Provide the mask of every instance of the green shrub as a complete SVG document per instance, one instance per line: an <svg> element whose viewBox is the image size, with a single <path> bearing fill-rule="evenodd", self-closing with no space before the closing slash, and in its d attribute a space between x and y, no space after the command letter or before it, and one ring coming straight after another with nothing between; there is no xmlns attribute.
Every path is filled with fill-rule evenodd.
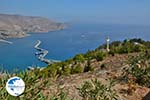
<svg viewBox="0 0 150 100"><path fill-rule="evenodd" d="M101 51L100 51L96 53L96 60L98 61L102 61L106 55L107 54Z"/></svg>
<svg viewBox="0 0 150 100"><path fill-rule="evenodd" d="M92 51L88 51L84 56L87 60L91 60L96 58L96 50L90 50Z"/></svg>
<svg viewBox="0 0 150 100"><path fill-rule="evenodd" d="M64 66L63 71L63 75L70 75L71 74L71 70L69 66Z"/></svg>
<svg viewBox="0 0 150 100"><path fill-rule="evenodd" d="M115 56L115 52L112 50L111 49L109 53L111 56Z"/></svg>
<svg viewBox="0 0 150 100"><path fill-rule="evenodd" d="M56 93L55 93L50 96L50 100L72 100L68 97L68 93L63 90L64 89L58 88Z"/></svg>
<svg viewBox="0 0 150 100"><path fill-rule="evenodd" d="M147 45L146 47L146 42L144 40L138 39L133 39L129 40L124 40L123 42L115 41L110 44L110 51L114 53L117 53L122 54L127 53L140 52L149 47Z"/></svg>
<svg viewBox="0 0 150 100"><path fill-rule="evenodd" d="M107 85L102 84L101 82L96 79L93 80L89 81L86 81L81 87L77 88L79 92L79 94L83 99L84 100L117 100L117 96L116 92L111 88L114 86L114 81L110 80L109 84Z"/></svg>
<svg viewBox="0 0 150 100"><path fill-rule="evenodd" d="M82 73L84 70L84 68L79 64L75 66L74 67L72 70L72 74L78 73Z"/></svg>
<svg viewBox="0 0 150 100"><path fill-rule="evenodd" d="M150 70L150 64L149 66L150 60L150 53L142 53L140 54L135 57L131 57L128 62L129 67L125 69L124 74L125 75L123 75L126 80L127 78L127 81L129 81L132 79L128 78L129 75L135 78L133 79L135 80L131 80L135 82L135 83L139 83L137 84L148 87L150 86L150 72L149 68Z"/></svg>
<svg viewBox="0 0 150 100"><path fill-rule="evenodd" d="M55 77L57 74L57 68L54 66L52 66L47 70L49 74L48 76L51 77Z"/></svg>
<svg viewBox="0 0 150 100"><path fill-rule="evenodd" d="M84 72L94 71L94 66L93 68L89 59L87 62L87 64L84 68Z"/></svg>
<svg viewBox="0 0 150 100"><path fill-rule="evenodd" d="M80 54L76 55L73 59L74 61L79 62L83 62L87 59L85 59L83 54Z"/></svg>
<svg viewBox="0 0 150 100"><path fill-rule="evenodd" d="M38 74L36 74L33 72L26 71L22 71L22 72L16 74L12 74L6 73L6 75L1 78L0 79L0 85L1 83L0 90L0 100L28 100L32 98L32 99L37 100L41 98L43 100L47 100L47 97L44 97L42 93L41 92L43 87L46 87L47 84L49 84L49 81L43 79L42 84L40 83ZM24 93L17 97L12 96L9 94L7 92L5 88L6 83L9 78L14 76L17 76L22 78L23 79L25 83L25 88L26 86Z"/></svg>

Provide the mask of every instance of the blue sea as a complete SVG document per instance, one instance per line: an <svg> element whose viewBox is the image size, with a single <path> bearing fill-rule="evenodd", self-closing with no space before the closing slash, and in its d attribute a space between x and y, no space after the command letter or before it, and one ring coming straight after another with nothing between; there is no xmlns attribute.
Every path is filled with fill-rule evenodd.
<svg viewBox="0 0 150 100"><path fill-rule="evenodd" d="M41 40L42 42L41 46L40 47L48 50L49 52L46 58L51 59L60 60L62 61L72 57L77 54L80 53L85 53L89 50L95 49L95 48L104 43L105 43L105 39L109 36L111 41L117 40L121 40L133 38L141 38L145 40L150 40L150 26L127 25L109 24L105 24L85 23L75 23L73 24L67 24L67 28L63 30L56 31L45 33L31 33L30 32L31 36L19 39L10 39L8 40L14 43L12 44L8 44L0 42L0 68L4 70L12 71L16 69L23 70L27 69L28 66L39 66L44 67L47 65L44 63L39 61L35 55L36 49L35 51L34 46L37 42L37 40Z"/></svg>

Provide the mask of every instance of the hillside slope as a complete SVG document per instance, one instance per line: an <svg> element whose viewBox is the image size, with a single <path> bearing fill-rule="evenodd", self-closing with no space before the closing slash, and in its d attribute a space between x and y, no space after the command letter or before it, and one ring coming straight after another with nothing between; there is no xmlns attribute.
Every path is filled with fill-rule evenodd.
<svg viewBox="0 0 150 100"><path fill-rule="evenodd" d="M28 36L27 32L44 32L53 31L57 30L64 29L65 26L61 23L58 23L54 21L47 19L48 18L38 17L26 16L16 15L0 14L0 38L8 38L23 37Z"/></svg>
<svg viewBox="0 0 150 100"><path fill-rule="evenodd" d="M79 54L65 61L60 62L48 65L47 67L41 69L36 67L34 70L19 72L21 73L8 74L7 72L0 74L0 84L1 82L0 89L0 99L3 100L7 99L8 100L26 100L30 99L35 100L39 99L42 100L150 100L150 41L145 41L141 39L131 39L129 40L119 41L115 41L110 44L110 51L108 52L103 50L106 48L106 44L100 46L96 49L88 52L84 54ZM18 97L14 97L8 94L5 88L6 82L11 76L19 76L25 81L26 85L26 89L24 93Z"/></svg>

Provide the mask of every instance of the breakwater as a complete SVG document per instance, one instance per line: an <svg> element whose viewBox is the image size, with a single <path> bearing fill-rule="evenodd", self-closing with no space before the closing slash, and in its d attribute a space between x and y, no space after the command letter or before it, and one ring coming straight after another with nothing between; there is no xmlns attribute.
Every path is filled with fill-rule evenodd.
<svg viewBox="0 0 150 100"><path fill-rule="evenodd" d="M8 43L9 44L14 44L12 42L2 39L0 39L0 42Z"/></svg>
<svg viewBox="0 0 150 100"><path fill-rule="evenodd" d="M43 49L39 47L42 42L39 40L38 40L37 44L33 47L38 51L34 54L38 57L38 61L39 59L42 63L43 62L47 64L50 64L58 62L61 62L57 60L47 59L44 57L48 54L48 50Z"/></svg>

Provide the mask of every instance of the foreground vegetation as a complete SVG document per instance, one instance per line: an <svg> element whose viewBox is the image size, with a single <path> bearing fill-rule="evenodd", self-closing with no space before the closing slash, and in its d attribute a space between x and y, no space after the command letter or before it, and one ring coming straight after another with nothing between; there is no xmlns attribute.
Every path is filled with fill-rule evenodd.
<svg viewBox="0 0 150 100"><path fill-rule="evenodd" d="M86 81L82 86L83 87L77 88L79 90L79 94L83 99L84 100L117 100L117 96L116 91L111 88L115 85L113 80L109 80L109 84L107 85L102 84L101 82L96 79L90 81Z"/></svg>
<svg viewBox="0 0 150 100"><path fill-rule="evenodd" d="M147 52L143 52L139 54L135 57L130 57L128 63L129 67L125 68L124 71L123 76L128 82L129 83L136 84L136 83L142 86L150 87L150 51L145 51Z"/></svg>
<svg viewBox="0 0 150 100"><path fill-rule="evenodd" d="M63 62L57 63L50 65L49 65L43 70L42 70L40 75L43 77L53 77L55 78L62 75L67 75L79 73L91 71L95 70L94 69L91 65L92 60L101 61L106 57L113 56L116 54L125 54L137 52L144 52L149 49L150 49L150 43L149 41L145 41L141 39L132 39L130 40L124 40L123 42L119 41L115 41L110 44L110 52L105 51L106 45L106 44L103 45L94 50L88 52L84 54L79 54L74 57Z"/></svg>
<svg viewBox="0 0 150 100"><path fill-rule="evenodd" d="M106 45L106 44L103 45L95 49L84 54L79 54L74 57L62 62L49 65L45 68L41 70L42 69L36 69L33 71L25 71L17 73L11 74L7 72L3 73L0 77L0 100L32 100L45 100L69 100L74 99L69 97L68 98L68 93L62 89L58 87L58 92L53 94L48 95L44 95L43 91L52 85L53 85L53 82L57 80L60 76L68 76L72 74L75 74L89 72L95 71L96 69L93 65L93 61L95 62L99 62L103 61L106 57L114 56L117 54L122 54L137 53L137 55L135 56L129 57L129 59L127 62L128 67L127 67L121 72L123 73L121 77L121 79L126 81L128 83L126 84L131 84L135 85L137 84L141 86L150 87L150 42L139 39L133 39L129 40L124 40L123 42L119 41L115 41L110 44L110 50L109 52L105 51ZM77 88L79 96L84 100L116 100L117 96L116 92L111 88L115 85L113 81L110 81L109 84L102 84L102 82L96 79L90 81L86 81L84 84ZM13 97L8 94L5 88L6 83L8 79L9 78L13 76L17 76L20 77L24 80L26 84L26 88L24 93L21 96L17 97ZM129 85L129 89L132 93L133 87L130 87L132 85ZM103 64L102 63L101 67L108 67Z"/></svg>

